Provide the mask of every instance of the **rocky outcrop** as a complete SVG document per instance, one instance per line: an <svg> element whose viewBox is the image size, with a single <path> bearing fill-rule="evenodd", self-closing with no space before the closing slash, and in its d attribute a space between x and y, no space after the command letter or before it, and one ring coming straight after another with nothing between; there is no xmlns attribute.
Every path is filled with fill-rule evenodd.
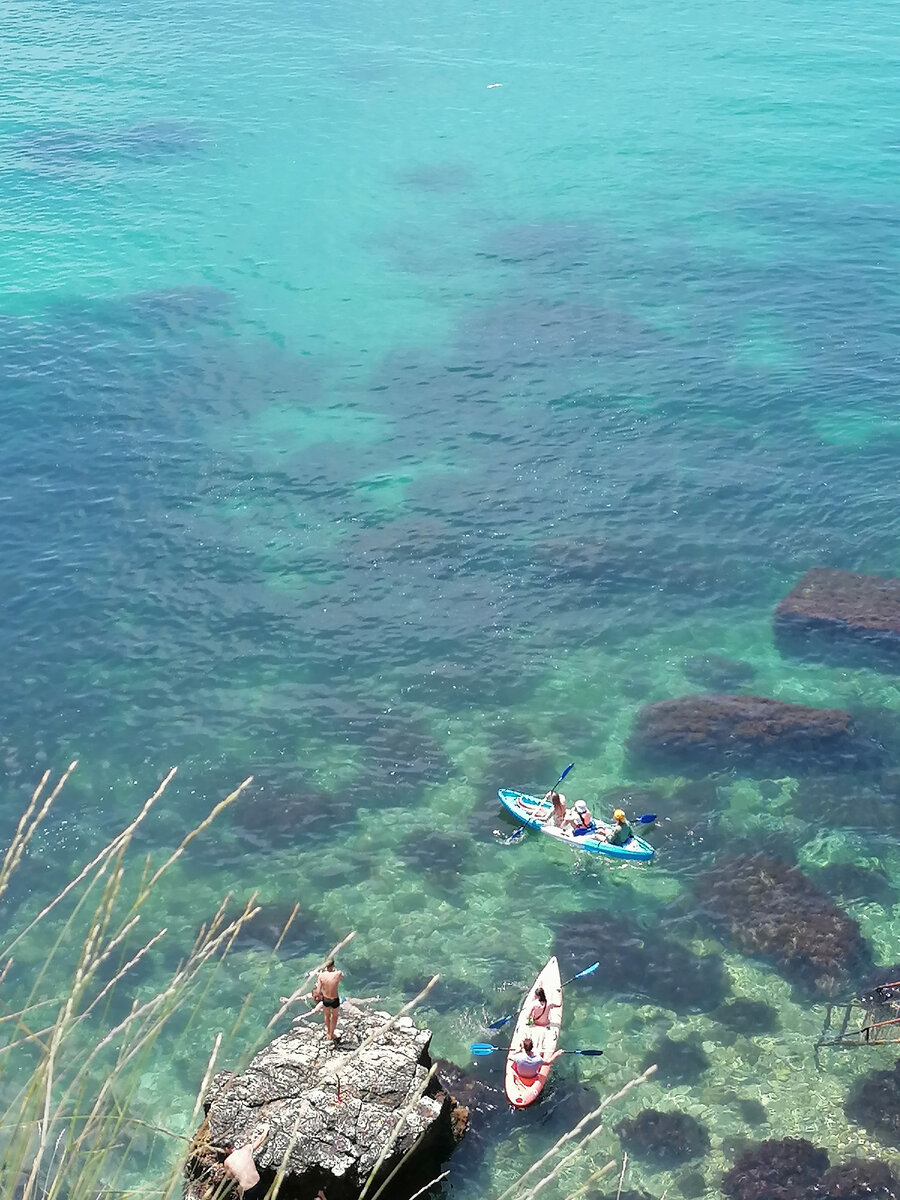
<svg viewBox="0 0 900 1200"><path fill-rule="evenodd" d="M695 879L694 888L702 914L718 932L743 953L767 957L781 973L804 990L818 996L834 996L846 988L850 981L871 966L871 952L857 921L841 909L797 868L762 855L722 854Z"/></svg>
<svg viewBox="0 0 900 1200"><path fill-rule="evenodd" d="M820 566L809 570L777 606L774 619L774 632L781 649L789 651L805 650L815 654L856 649L864 651L866 657L874 660L882 656L886 665L897 666L900 661L900 579L860 574Z"/></svg>
<svg viewBox="0 0 900 1200"><path fill-rule="evenodd" d="M413 1101L432 1064L428 1053L431 1031L417 1028L409 1018L402 1018L388 1031L380 1032L389 1017L387 1013L365 1012L346 1003L342 1006L338 1043L328 1043L321 1026L299 1021L259 1052L241 1074L218 1073L204 1103L206 1117L195 1136L185 1171L184 1200L212 1200L227 1178L222 1164L230 1149L248 1143L261 1123L269 1124L269 1135L254 1158L265 1188L283 1162L286 1175L279 1192L280 1200L313 1200L321 1188L329 1200L355 1199L395 1131L403 1111L399 1135L389 1150L375 1182L384 1181L409 1152L409 1157L390 1185L391 1200L403 1200L440 1173L442 1164L464 1134L468 1113L433 1078L418 1101Z"/></svg>
<svg viewBox="0 0 900 1200"><path fill-rule="evenodd" d="M818 709L757 696L702 694L657 702L642 708L637 718L630 743L631 752L638 757L684 766L694 761L705 769L739 763L756 763L762 766L801 764L855 765L873 754L872 748L855 734L849 713L838 709Z"/></svg>

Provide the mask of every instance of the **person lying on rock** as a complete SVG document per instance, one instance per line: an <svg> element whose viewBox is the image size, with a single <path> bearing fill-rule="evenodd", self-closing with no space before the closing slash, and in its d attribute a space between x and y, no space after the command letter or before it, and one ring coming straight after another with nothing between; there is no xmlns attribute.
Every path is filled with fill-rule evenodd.
<svg viewBox="0 0 900 1200"><path fill-rule="evenodd" d="M260 1175L254 1160L255 1155L267 1138L270 1127L267 1122L256 1126L252 1140L232 1151L224 1161L225 1171L234 1178L238 1185L243 1200L262 1200L263 1190L260 1180Z"/></svg>
<svg viewBox="0 0 900 1200"><path fill-rule="evenodd" d="M514 1068L521 1079L528 1080L536 1078L541 1068L545 1065L549 1065L565 1052L561 1049L555 1050L546 1060L541 1053L534 1052L533 1040L527 1036L523 1039L521 1051L513 1059Z"/></svg>

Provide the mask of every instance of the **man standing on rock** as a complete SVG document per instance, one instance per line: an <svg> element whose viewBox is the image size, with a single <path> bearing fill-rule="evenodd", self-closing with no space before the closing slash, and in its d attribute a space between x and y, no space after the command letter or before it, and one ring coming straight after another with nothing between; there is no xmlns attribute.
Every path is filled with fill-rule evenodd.
<svg viewBox="0 0 900 1200"><path fill-rule="evenodd" d="M335 1031L338 1019L340 1002L338 991L339 984L343 977L343 972L335 969L334 958L327 960L324 968L318 975L316 984L313 994L313 999L323 1005L323 1018L325 1030L329 1041L334 1041L336 1037Z"/></svg>

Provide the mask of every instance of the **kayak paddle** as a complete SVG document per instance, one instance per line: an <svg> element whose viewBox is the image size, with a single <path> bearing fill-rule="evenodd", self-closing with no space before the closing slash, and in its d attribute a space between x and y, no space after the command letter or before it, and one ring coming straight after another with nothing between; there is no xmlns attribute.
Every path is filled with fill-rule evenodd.
<svg viewBox="0 0 900 1200"><path fill-rule="evenodd" d="M499 830L493 830L494 836L501 840L504 845L510 845L515 843L522 839L527 832L527 828L522 826L504 839ZM574 767L574 762L566 766L551 789L554 793L559 786Z"/></svg>
<svg viewBox="0 0 900 1200"><path fill-rule="evenodd" d="M588 967L577 973L562 983L560 987L564 987L576 980L587 976L594 973L600 967L600 962L596 961Z"/></svg>
<svg viewBox="0 0 900 1200"><path fill-rule="evenodd" d="M507 846L518 843L527 831L525 826L521 826L508 835L505 835L498 829L493 830L494 837L499 840L501 844Z"/></svg>
<svg viewBox="0 0 900 1200"><path fill-rule="evenodd" d="M600 963L597 961L562 983L560 987L565 987L570 983L580 978L585 977L595 972L599 967ZM495 1031L500 1029L512 1019L513 1014L510 1014L491 1023L486 1027L490 1030Z"/></svg>
<svg viewBox="0 0 900 1200"><path fill-rule="evenodd" d="M506 1052L512 1047L500 1047L485 1043L473 1043L470 1048L471 1053L476 1056L488 1056L497 1051ZM605 1052L601 1049L577 1049L573 1050L566 1050L562 1053L586 1056L600 1056Z"/></svg>
<svg viewBox="0 0 900 1200"><path fill-rule="evenodd" d="M645 814L635 818L633 818L634 823L645 824L651 824L657 820L657 814Z"/></svg>

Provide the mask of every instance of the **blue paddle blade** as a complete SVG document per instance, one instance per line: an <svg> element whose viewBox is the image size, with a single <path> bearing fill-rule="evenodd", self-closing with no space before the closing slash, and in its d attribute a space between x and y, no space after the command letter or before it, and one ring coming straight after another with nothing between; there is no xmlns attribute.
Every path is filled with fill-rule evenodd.
<svg viewBox="0 0 900 1200"><path fill-rule="evenodd" d="M568 774L574 767L574 761L564 768L559 778L558 783L561 783L565 779Z"/></svg>
<svg viewBox="0 0 900 1200"><path fill-rule="evenodd" d="M600 963L597 961L587 968L578 973L575 977L576 979L585 977L595 972L599 967Z"/></svg>
<svg viewBox="0 0 900 1200"><path fill-rule="evenodd" d="M526 827L522 826L508 835L504 835L498 828L493 831L494 836L502 845L507 846L515 844L520 841L527 831Z"/></svg>
<svg viewBox="0 0 900 1200"><path fill-rule="evenodd" d="M490 1030L498 1030L507 1024L512 1019L511 1015L507 1015L492 1022L486 1027Z"/></svg>
<svg viewBox="0 0 900 1200"><path fill-rule="evenodd" d="M471 1053L476 1056L487 1056L500 1049L490 1044L482 1043L473 1043L470 1048Z"/></svg>
<svg viewBox="0 0 900 1200"><path fill-rule="evenodd" d="M655 822L657 819L657 814L645 814L634 819L636 823L645 824L649 824Z"/></svg>

